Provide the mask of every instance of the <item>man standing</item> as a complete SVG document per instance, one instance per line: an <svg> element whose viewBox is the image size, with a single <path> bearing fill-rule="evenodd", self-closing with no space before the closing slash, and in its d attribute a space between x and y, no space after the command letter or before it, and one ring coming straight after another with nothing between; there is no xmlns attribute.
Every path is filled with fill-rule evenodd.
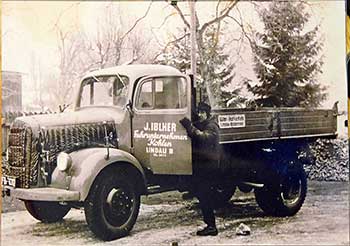
<svg viewBox="0 0 350 246"><path fill-rule="evenodd" d="M213 197L214 187L215 183L219 180L219 161L220 157L219 144L219 128L217 124L211 116L211 106L203 102L200 102L198 106L198 121L193 123L186 117L180 121L186 130L188 135L192 140L193 160L193 169L194 195L198 198L204 221L207 225L204 229L197 231L197 235L202 236L206 236L210 235L214 236L218 234L218 231L216 227L214 211Z"/></svg>

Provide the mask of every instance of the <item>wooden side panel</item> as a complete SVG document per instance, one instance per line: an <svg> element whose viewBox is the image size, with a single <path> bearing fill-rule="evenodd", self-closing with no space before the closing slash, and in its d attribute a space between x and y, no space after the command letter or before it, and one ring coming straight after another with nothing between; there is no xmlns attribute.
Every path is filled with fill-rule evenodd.
<svg viewBox="0 0 350 246"><path fill-rule="evenodd" d="M220 128L220 142L242 141L247 140L261 138L271 138L277 135L277 128L272 124L273 118L273 112L268 110L254 111L240 111L232 110L234 111L224 110L220 111L215 111L214 114L220 126L220 116L227 117L234 115L239 116L244 114L244 126L236 127Z"/></svg>
<svg viewBox="0 0 350 246"><path fill-rule="evenodd" d="M336 127L336 117L332 110L315 110L311 111L303 110L299 110L297 111L281 111L280 114L281 132L281 136L292 136L322 134L335 134L337 130Z"/></svg>
<svg viewBox="0 0 350 246"><path fill-rule="evenodd" d="M337 117L334 111L330 110L315 110L283 108L275 109L268 108L255 111L238 109L213 110L213 113L220 127L220 143L228 143L246 141L252 141L285 138L308 137L313 136L315 137L329 135L329 136L336 135L337 127Z"/></svg>

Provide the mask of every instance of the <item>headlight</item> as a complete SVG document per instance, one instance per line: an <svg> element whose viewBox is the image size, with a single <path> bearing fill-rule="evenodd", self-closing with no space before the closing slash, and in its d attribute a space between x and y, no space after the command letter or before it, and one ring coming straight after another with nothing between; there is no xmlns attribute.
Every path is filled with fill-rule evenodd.
<svg viewBox="0 0 350 246"><path fill-rule="evenodd" d="M57 168L62 172L67 170L71 167L72 161L72 160L69 154L68 154L64 152L60 152L57 158Z"/></svg>

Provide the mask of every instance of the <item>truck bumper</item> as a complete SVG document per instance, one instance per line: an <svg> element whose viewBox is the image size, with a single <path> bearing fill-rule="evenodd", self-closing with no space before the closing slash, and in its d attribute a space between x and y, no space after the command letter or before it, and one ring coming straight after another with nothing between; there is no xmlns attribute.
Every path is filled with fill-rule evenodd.
<svg viewBox="0 0 350 246"><path fill-rule="evenodd" d="M3 194L5 189L5 191L6 195L10 195L18 199L24 200L43 201L79 201L80 197L80 193L76 191L71 191L55 188L50 187L40 188L35 188L25 189L21 188L3 187Z"/></svg>

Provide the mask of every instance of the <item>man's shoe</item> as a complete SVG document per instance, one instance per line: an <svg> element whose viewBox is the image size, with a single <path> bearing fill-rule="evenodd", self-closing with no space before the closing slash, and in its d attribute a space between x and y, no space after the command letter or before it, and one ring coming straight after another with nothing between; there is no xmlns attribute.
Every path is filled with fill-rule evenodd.
<svg viewBox="0 0 350 246"><path fill-rule="evenodd" d="M200 236L214 236L218 235L218 231L216 227L207 226L207 227L201 230L197 231L197 235Z"/></svg>

